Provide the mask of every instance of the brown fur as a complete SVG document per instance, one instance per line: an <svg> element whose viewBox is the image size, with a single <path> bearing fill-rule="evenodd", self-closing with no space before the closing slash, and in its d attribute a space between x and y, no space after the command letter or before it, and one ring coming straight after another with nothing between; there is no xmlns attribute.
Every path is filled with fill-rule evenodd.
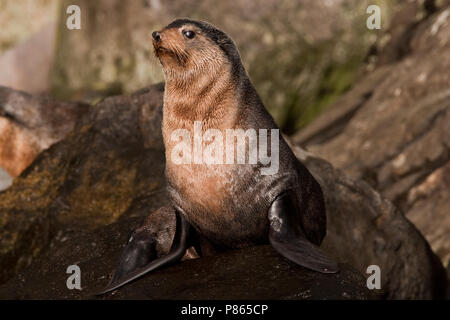
<svg viewBox="0 0 450 320"><path fill-rule="evenodd" d="M193 26L187 26L196 32L202 43L194 48L187 49L183 44L182 34L176 29L168 29L161 33L162 41L170 49L176 52L175 56L165 51L157 50L161 46L155 45L155 50L163 65L166 78L166 84L164 102L164 113L162 129L166 150L166 159L170 159L171 152L175 143L170 140L170 135L174 130L182 128L187 129L193 138L193 122L200 119L203 124L203 132L209 128L219 129L225 138L225 129L237 127L237 123L239 110L235 92L235 88L231 78L229 62L219 48L208 39L200 34L199 30ZM207 209L211 214L220 213L223 203L217 200L223 197L230 181L226 179L217 180L217 176L226 177L227 166L222 165L210 166L194 164L178 166L167 160L166 165L166 173L170 181L181 188L180 192L188 199ZM185 57L183 61L184 65L180 68L178 55Z"/></svg>
<svg viewBox="0 0 450 320"><path fill-rule="evenodd" d="M300 208L304 209L299 215L300 222L305 228L305 232L309 239L319 245L325 233L325 220L322 197L320 187L305 168L298 161L281 136L279 141L280 155L280 171L274 176L260 176L259 165L241 164L226 165L190 164L177 165L171 161L171 154L175 144L171 139L172 131L179 129L187 129L193 138L194 121L202 121L203 132L210 128L219 129L225 139L227 129L278 129L272 118L264 107L241 64L240 57L231 40L220 31L202 23L176 20L159 33L160 40L153 40L155 52L163 67L166 82L165 86L162 131L166 150L166 175L173 204L183 212L190 223L199 233L219 248L235 248L267 242L269 225L267 215L270 205L280 193L290 189L298 190L298 201L302 201ZM194 39L189 39L182 34L185 29L192 30L196 35ZM308 193L313 195L313 199L308 199Z"/></svg>

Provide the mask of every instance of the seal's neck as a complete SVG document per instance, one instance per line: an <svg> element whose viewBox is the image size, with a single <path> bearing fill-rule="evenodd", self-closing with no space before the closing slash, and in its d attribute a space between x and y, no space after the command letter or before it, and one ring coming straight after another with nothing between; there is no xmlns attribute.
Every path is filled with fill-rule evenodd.
<svg viewBox="0 0 450 320"><path fill-rule="evenodd" d="M166 79L164 99L164 118L173 121L187 124L191 124L195 121L202 121L205 128L210 127L219 128L225 124L230 125L229 122L236 112L238 107L236 89L236 85L233 80L231 74L230 69L227 65L223 65L210 70L203 70L200 72L186 72L181 75L170 74L166 74Z"/></svg>

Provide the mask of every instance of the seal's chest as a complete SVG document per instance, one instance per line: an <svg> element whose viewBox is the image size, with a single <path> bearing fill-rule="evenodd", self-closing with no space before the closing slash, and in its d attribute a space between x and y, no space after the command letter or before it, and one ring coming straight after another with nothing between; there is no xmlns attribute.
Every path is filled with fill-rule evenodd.
<svg viewBox="0 0 450 320"><path fill-rule="evenodd" d="M241 245L257 243L264 237L267 226L267 211L266 202L256 195L260 190L257 186L249 184L251 180L253 170L245 169L245 165L204 166L194 165L173 166L169 165L166 172L170 187L172 199L186 214L190 223L199 231L211 241L229 247L237 247Z"/></svg>
<svg viewBox="0 0 450 320"><path fill-rule="evenodd" d="M166 171L167 177L171 185L175 188L185 197L196 199L204 199L205 201L215 199L214 203L225 197L231 196L233 192L233 185L237 183L236 178L233 174L233 168L229 165L205 165L187 164L179 165L167 164Z"/></svg>

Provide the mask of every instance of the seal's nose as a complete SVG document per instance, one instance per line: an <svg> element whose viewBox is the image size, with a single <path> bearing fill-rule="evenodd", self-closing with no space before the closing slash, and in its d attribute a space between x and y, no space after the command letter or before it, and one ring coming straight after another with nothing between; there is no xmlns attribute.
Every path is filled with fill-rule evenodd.
<svg viewBox="0 0 450 320"><path fill-rule="evenodd" d="M161 40L160 33L156 31L155 30L152 34L153 39L157 42L159 42Z"/></svg>

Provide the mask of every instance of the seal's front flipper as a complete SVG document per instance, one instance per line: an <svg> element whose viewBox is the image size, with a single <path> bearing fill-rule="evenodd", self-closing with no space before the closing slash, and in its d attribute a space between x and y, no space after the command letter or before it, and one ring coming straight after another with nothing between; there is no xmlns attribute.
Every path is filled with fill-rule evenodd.
<svg viewBox="0 0 450 320"><path fill-rule="evenodd" d="M269 239L271 244L275 250L286 258L296 263L309 269L323 273L335 273L339 271L337 264L325 255L320 248L309 241L306 237L303 231L298 218L298 208L294 192L288 192L279 196L272 204L269 210L268 215L270 223Z"/></svg>
<svg viewBox="0 0 450 320"><path fill-rule="evenodd" d="M129 274L136 270L144 267L157 257L154 235L145 229L136 229L130 236L127 244L121 254L118 265L110 282L108 287L119 283L127 278Z"/></svg>
<svg viewBox="0 0 450 320"><path fill-rule="evenodd" d="M121 256L119 264L114 276L108 286L96 295L100 295L116 289L160 267L178 262L184 255L190 245L188 243L190 231L190 225L184 217L177 211L176 214L176 230L170 251L167 255L157 259L149 263L150 260L154 258L155 253L154 244L154 240L151 235L139 234L131 237L129 242Z"/></svg>

